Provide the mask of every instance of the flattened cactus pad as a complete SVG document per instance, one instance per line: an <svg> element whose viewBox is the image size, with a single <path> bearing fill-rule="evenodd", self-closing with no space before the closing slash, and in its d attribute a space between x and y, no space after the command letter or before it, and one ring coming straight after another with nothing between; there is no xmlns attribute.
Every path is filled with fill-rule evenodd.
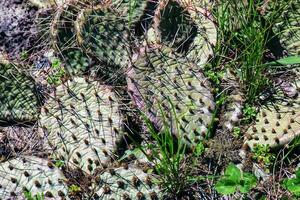
<svg viewBox="0 0 300 200"><path fill-rule="evenodd" d="M177 0L172 0L168 1L161 1L159 7L155 13L154 22L154 28L156 35L156 39L164 44L174 48L179 52L180 52L187 56L187 58L201 66L205 63L212 54L212 45L215 45L217 36L216 28L212 20L208 16L204 14L206 11L193 2L189 1Z"/></svg>
<svg viewBox="0 0 300 200"><path fill-rule="evenodd" d="M271 106L268 108L263 108L258 115L255 124L247 130L247 135L245 143L247 145L252 149L256 144L264 145L268 145L272 148L287 144L292 141L295 137L300 135L300 102L298 97L298 101L294 101L286 103L281 103L275 107Z"/></svg>
<svg viewBox="0 0 300 200"><path fill-rule="evenodd" d="M106 200L114 199L117 200L129 199L146 200L157 200L162 198L159 187L154 183L152 176L144 172L140 169L134 167L130 167L126 167L114 168L109 169L98 177L99 183L100 188L97 194L101 199Z"/></svg>
<svg viewBox="0 0 300 200"><path fill-rule="evenodd" d="M176 135L192 147L198 143L206 135L208 128L212 121L212 117L215 106L214 99L211 90L211 86L208 81L195 65L189 64L185 60L175 56L170 48L165 47L145 51L143 55L139 57L128 74L128 88L135 103L142 111L146 113L149 119L161 128L164 120L170 126L174 134ZM163 119L165 114L166 121Z"/></svg>
<svg viewBox="0 0 300 200"><path fill-rule="evenodd" d="M0 64L0 121L28 122L32 122L37 120L39 112L39 101L36 92L35 84L33 79L18 71L18 70L15 66L8 64Z"/></svg>
<svg viewBox="0 0 300 200"><path fill-rule="evenodd" d="M89 82L82 78L76 78L57 87L54 93L50 95L48 100L42 110L40 118L40 123L41 131L48 137L49 145L55 149L54 153L58 158L78 167L89 173L102 164L111 160L111 157L117 147L117 143L123 138L123 117L120 111L120 104L114 92L107 86L101 85L97 82Z"/></svg>
<svg viewBox="0 0 300 200"><path fill-rule="evenodd" d="M57 168L51 163L47 160L39 158L32 156L26 156L17 158L1 163L0 164L0 197L5 200L12 199L24 199L20 197L23 196L23 191L30 191L33 196L39 194L43 194L47 197L55 199L65 199L67 196L67 188L63 182L65 178L61 171Z"/></svg>

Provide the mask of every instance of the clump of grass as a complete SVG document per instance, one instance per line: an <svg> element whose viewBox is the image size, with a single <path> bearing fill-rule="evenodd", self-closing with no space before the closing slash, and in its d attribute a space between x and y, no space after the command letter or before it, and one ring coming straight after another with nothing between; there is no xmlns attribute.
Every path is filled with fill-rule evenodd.
<svg viewBox="0 0 300 200"><path fill-rule="evenodd" d="M273 36L271 28L280 13L282 7L290 2L282 3L266 18L261 13L261 8L265 6L265 2L261 0L253 1L255 0L246 1L234 0L226 1L222 0L214 12L218 27L218 42L215 51L215 57L212 63L212 68L228 68L235 72L241 84L241 88L245 94L247 104L252 105L258 104L260 100L259 98L268 88L272 86L272 82L268 77L269 74L273 72L272 68L265 64L267 61L266 54L269 50L268 45Z"/></svg>
<svg viewBox="0 0 300 200"><path fill-rule="evenodd" d="M147 128L147 132L148 132L151 139L147 144L142 146L137 147L142 151L149 161L153 163L155 172L159 175L158 182L161 187L166 195L171 198L176 198L186 194L187 189L193 184L195 178L190 178L193 176L191 170L196 162L196 158L200 156L204 153L204 147L202 142L195 146L194 150L188 150L186 144L179 137L175 137L172 129L169 124L169 119L166 115L161 109L162 122L162 126L159 131L157 129L146 115L142 113L143 120ZM173 108L172 103L170 102L172 108L170 112L172 113L171 117L177 119L175 108ZM179 122L175 123L179 132L176 134L180 135ZM192 156L194 163L190 163L189 156ZM187 154L188 151L192 151L191 154ZM148 154L149 151L151 151L151 155Z"/></svg>

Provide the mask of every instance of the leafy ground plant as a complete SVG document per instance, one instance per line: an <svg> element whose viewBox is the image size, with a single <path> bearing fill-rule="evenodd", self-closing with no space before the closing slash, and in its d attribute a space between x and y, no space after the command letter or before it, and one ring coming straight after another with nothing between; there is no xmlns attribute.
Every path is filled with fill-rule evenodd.
<svg viewBox="0 0 300 200"><path fill-rule="evenodd" d="M253 150L253 159L259 163L261 164L268 169L272 166L275 160L275 156L274 154L270 152L270 148L269 145L256 145Z"/></svg>
<svg viewBox="0 0 300 200"><path fill-rule="evenodd" d="M253 174L241 172L241 170L233 164L231 162L227 167L225 171L225 173L218 181L215 186L215 188L217 192L223 195L229 195L239 191L241 193L248 193L251 189L255 187L257 183L256 177Z"/></svg>
<svg viewBox="0 0 300 200"><path fill-rule="evenodd" d="M296 172L296 176L295 178L287 179L289 178L284 179L283 183L282 181L282 186L286 189L290 191L294 196L299 198L300 196L300 167Z"/></svg>

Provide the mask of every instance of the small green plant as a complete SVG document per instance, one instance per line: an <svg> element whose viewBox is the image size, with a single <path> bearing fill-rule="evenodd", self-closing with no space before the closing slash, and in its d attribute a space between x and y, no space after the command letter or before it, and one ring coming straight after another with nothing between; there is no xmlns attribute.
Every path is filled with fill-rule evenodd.
<svg viewBox="0 0 300 200"><path fill-rule="evenodd" d="M72 194L80 192L81 190L80 186L73 184L71 185L70 185L68 189L70 191L68 192Z"/></svg>
<svg viewBox="0 0 300 200"><path fill-rule="evenodd" d="M284 188L291 192L294 196L299 197L300 197L300 167L296 172L296 177L294 178L287 178L283 180L282 185Z"/></svg>
<svg viewBox="0 0 300 200"><path fill-rule="evenodd" d="M21 61L22 59L23 61L29 58L29 56L28 51L22 51L20 54Z"/></svg>
<svg viewBox="0 0 300 200"><path fill-rule="evenodd" d="M62 160L55 160L54 165L58 168L60 168L64 166L65 162Z"/></svg>
<svg viewBox="0 0 300 200"><path fill-rule="evenodd" d="M241 131L240 127L234 127L233 130L233 135L236 137L240 137L241 135Z"/></svg>
<svg viewBox="0 0 300 200"><path fill-rule="evenodd" d="M224 72L217 72L210 69L206 71L205 74L214 84L219 85L220 85L222 79L224 74L222 73Z"/></svg>
<svg viewBox="0 0 300 200"><path fill-rule="evenodd" d="M271 166L272 166L276 158L274 154L270 152L270 148L269 145L262 145L258 144L260 145L256 145L253 150L253 159L267 168L268 171Z"/></svg>
<svg viewBox="0 0 300 200"><path fill-rule="evenodd" d="M61 65L61 61L58 59L54 59L52 62L51 67L54 71L54 73L48 76L47 81L49 84L54 85L59 85L61 82L61 78L65 76L66 73L64 69Z"/></svg>
<svg viewBox="0 0 300 200"><path fill-rule="evenodd" d="M30 191L24 191L23 193L26 199L27 200L44 200L45 198L43 193L41 194L38 193L37 195L33 196L32 195Z"/></svg>
<svg viewBox="0 0 300 200"><path fill-rule="evenodd" d="M248 122L252 120L256 117L257 111L255 108L256 107L251 106L249 104L245 105L245 106L243 110L244 119L247 123Z"/></svg>
<svg viewBox="0 0 300 200"><path fill-rule="evenodd" d="M217 192L223 195L228 195L233 194L238 191L241 193L248 193L251 189L255 187L257 183L256 177L253 175L254 174L241 172L241 170L233 164L231 162L227 167L225 171L225 174L220 178L216 184L215 189L216 187Z"/></svg>

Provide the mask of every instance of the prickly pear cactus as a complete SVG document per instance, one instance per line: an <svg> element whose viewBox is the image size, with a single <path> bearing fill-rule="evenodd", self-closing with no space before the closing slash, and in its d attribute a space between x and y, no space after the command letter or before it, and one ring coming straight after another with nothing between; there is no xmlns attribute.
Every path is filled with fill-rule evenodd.
<svg viewBox="0 0 300 200"><path fill-rule="evenodd" d="M174 133L184 141L191 147L195 146L198 142L204 138L211 123L215 105L213 96L211 92L211 87L209 82L197 68L196 66L189 64L184 60L172 53L171 49L167 47L149 49L135 61L133 66L128 75L128 88L135 103L142 111L146 113L148 117L157 127L162 128L164 120L170 126Z"/></svg>
<svg viewBox="0 0 300 200"><path fill-rule="evenodd" d="M157 3L157 0L147 0L141 1L121 0L114 0L112 3L111 8L122 15L126 17L128 22L128 27L132 28L139 23L144 23L147 19L144 18L152 19L151 15L146 16L144 16L153 12L150 10L154 10Z"/></svg>
<svg viewBox="0 0 300 200"><path fill-rule="evenodd" d="M300 98L288 102L279 103L275 106L271 106L266 108L262 108L260 112L257 117L255 124L248 129L245 144L252 149L257 144L264 145L268 145L272 148L284 145L292 141L295 137L300 135Z"/></svg>
<svg viewBox="0 0 300 200"><path fill-rule="evenodd" d="M7 63L2 65L0 61L0 121L25 122L33 122L37 120L39 112L39 101L36 90L34 80L19 71L16 66Z"/></svg>
<svg viewBox="0 0 300 200"><path fill-rule="evenodd" d="M120 110L121 105L114 92L107 86L101 85L97 82L90 82L82 78L76 78L57 87L54 93L50 95L48 100L43 108L39 121L42 133L48 138L49 144L54 150L54 154L59 159L70 163L70 167L78 167L89 173L93 171L97 166L101 167L101 164L109 162L112 158L118 144L123 137L123 117Z"/></svg>
<svg viewBox="0 0 300 200"><path fill-rule="evenodd" d="M282 46L287 50L289 54L294 55L300 55L300 25L299 27L300 21L300 1L298 0L297 0L292 3L291 3L286 7L281 15L278 20L278 23L274 24L273 30L274 32L280 40Z"/></svg>
<svg viewBox="0 0 300 200"><path fill-rule="evenodd" d="M23 196L25 191L30 192L33 196L39 194L44 194L46 198L57 199L66 199L68 190L67 189L63 182L65 178L61 171L57 168L51 163L47 160L39 158L32 156L25 156L6 161L6 162L0 163L0 193L1 199L22 199L26 198Z"/></svg>
<svg viewBox="0 0 300 200"><path fill-rule="evenodd" d="M113 12L106 10L101 10L87 9L81 12L77 20L77 26L80 33L76 35L78 36L77 39L82 46L86 49L86 51L93 55L106 64L114 66L115 65L122 67L127 66L130 61L131 50L129 40L129 32L127 26L127 21L125 17L120 17Z"/></svg>
<svg viewBox="0 0 300 200"><path fill-rule="evenodd" d="M100 188L97 193L100 198L104 200L114 199L116 200L131 199L157 200L162 198L161 196L160 189L155 184L152 176L144 172L140 169L134 167L130 167L126 167L112 168L107 170L98 177L98 181Z"/></svg>
<svg viewBox="0 0 300 200"><path fill-rule="evenodd" d="M58 7L57 11L54 16L51 23L50 28L51 43L53 48L58 52L62 60L64 61L66 70L70 74L81 74L87 71L92 64L91 59L85 51L77 44L76 37L77 32L76 31L76 20L81 9L88 6L84 2L76 1L67 1L60 7Z"/></svg>
<svg viewBox="0 0 300 200"><path fill-rule="evenodd" d="M212 49L211 45L214 45L216 42L216 28L212 20L205 14L205 10L197 6L198 5L191 1L175 0L168 1L161 1L157 10L155 14L154 21L154 28L156 35L156 39L160 42L170 47L174 48L179 52L186 56L190 60L196 63L200 66L204 64L212 53Z"/></svg>

